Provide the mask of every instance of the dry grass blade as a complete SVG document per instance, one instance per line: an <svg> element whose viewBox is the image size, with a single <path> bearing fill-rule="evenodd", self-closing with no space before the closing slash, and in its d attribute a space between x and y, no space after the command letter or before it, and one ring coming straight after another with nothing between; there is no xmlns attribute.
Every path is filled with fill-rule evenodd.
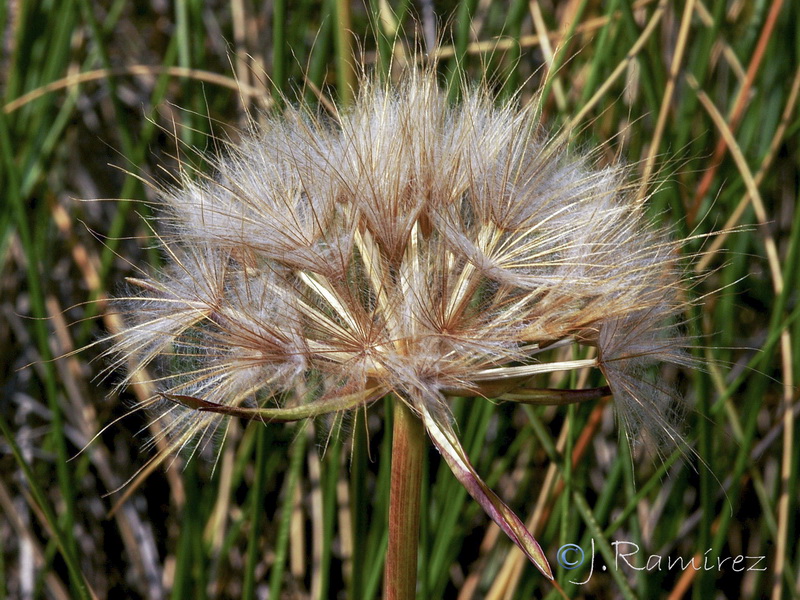
<svg viewBox="0 0 800 600"><path fill-rule="evenodd" d="M131 76L147 77L163 74L167 74L173 77L188 78L213 84L228 88L236 91L246 98L257 99L261 101L262 108L267 109L271 106L271 99L265 94L263 89L248 85L235 79L217 73L182 67L165 67L157 65L130 65L130 66L112 69L101 69L76 74L51 82L46 85L31 91L5 104L2 108L6 114L12 113L47 94L60 90L79 86L90 81L103 81L110 77Z"/></svg>

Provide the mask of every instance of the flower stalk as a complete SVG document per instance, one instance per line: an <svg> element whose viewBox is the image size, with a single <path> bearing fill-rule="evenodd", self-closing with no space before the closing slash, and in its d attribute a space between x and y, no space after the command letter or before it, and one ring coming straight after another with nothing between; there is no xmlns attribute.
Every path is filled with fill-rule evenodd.
<svg viewBox="0 0 800 600"><path fill-rule="evenodd" d="M424 455L427 444L425 430L419 417L401 400L396 400L393 409L393 427L388 546L384 575L384 597L388 600L413 600L416 596L418 551L421 507L420 495Z"/></svg>

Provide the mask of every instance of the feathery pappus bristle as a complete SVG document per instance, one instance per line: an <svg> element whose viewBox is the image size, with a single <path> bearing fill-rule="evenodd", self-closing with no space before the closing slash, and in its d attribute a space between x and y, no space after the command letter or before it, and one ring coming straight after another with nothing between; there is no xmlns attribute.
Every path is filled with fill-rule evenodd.
<svg viewBox="0 0 800 600"><path fill-rule="evenodd" d="M169 264L161 273L137 282L140 292L123 301L128 323L109 351L120 365L133 360L132 373L150 367L161 396L175 402L164 412L174 449L214 429L221 413L277 418L339 411L370 403L392 391L422 418L433 440L464 485L477 479L452 430L446 399L453 394L486 395L486 390L510 391L542 373L590 367L601 368L616 399L621 422L633 432L654 427L659 442L678 437L669 418L674 394L647 378L646 366L660 361L689 364L674 326L685 301L678 242L648 221L641 196L624 166L597 167L593 157L573 153L564 141L545 137L535 107L519 108L513 101L499 106L485 88L472 89L457 106L449 104L432 70L410 70L398 85L365 79L353 107L341 110L336 124L317 118L304 106L272 118L214 159L215 175L184 177L181 187L163 191L162 236ZM545 350L572 343L597 349L586 359L549 362L541 359ZM467 487L507 532L516 532L485 488ZM547 574L529 545L528 556Z"/></svg>

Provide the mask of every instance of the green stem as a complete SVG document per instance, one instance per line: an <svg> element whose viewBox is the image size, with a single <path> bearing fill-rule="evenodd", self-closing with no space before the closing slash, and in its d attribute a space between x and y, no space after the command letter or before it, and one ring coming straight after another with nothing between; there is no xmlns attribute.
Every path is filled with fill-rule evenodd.
<svg viewBox="0 0 800 600"><path fill-rule="evenodd" d="M421 421L401 400L394 403L394 415L389 516L389 540L384 575L384 599L389 600L411 600L415 599L420 519L420 493L423 463L426 445L425 431Z"/></svg>
<svg viewBox="0 0 800 600"><path fill-rule="evenodd" d="M275 557L270 575L270 597L280 598L288 554L291 524L295 501L295 491L301 476L303 466L306 455L306 444L307 436L305 431L301 429L297 433L295 439L292 444L290 464L286 481L284 485L284 498L280 511L280 518L276 543Z"/></svg>
<svg viewBox="0 0 800 600"><path fill-rule="evenodd" d="M241 597L246 600L253 600L256 596L256 570L258 563L263 557L259 542L261 538L261 527L266 479L266 462L270 447L267 427L259 426L256 432L256 451L255 478L251 490L250 505L249 509L251 518L247 549L243 588Z"/></svg>
<svg viewBox="0 0 800 600"><path fill-rule="evenodd" d="M346 0L334 0L336 13L335 41L337 72L338 97L342 105L346 106L352 103L355 82L355 73L353 65L353 59L351 35L351 12L350 3Z"/></svg>
<svg viewBox="0 0 800 600"><path fill-rule="evenodd" d="M283 103L286 90L286 5L286 0L275 0L273 4L273 65L272 80L274 85L273 98L279 106Z"/></svg>

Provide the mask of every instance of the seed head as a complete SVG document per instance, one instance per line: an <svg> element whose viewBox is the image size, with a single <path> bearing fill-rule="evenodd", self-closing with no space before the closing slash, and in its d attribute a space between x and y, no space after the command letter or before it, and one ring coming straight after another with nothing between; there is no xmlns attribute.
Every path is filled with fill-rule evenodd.
<svg viewBox="0 0 800 600"><path fill-rule="evenodd" d="M534 108L520 109L514 101L498 107L486 89L473 89L457 106L449 105L432 71L412 70L398 86L365 80L354 106L329 123L302 106L270 119L214 159L215 175L184 177L179 188L163 190L162 238L169 265L156 275L131 281L143 291L125 300L127 324L111 348L120 363L134 361L126 381L146 366L155 372L166 429L176 450L218 428L223 414L289 420L358 407L392 392L416 412L457 477L549 577L547 562L520 522L479 479L456 438L448 411L449 395L522 397L536 374L589 367L601 368L613 393L621 420L632 433L646 429L662 440L676 437L668 416L673 395L645 377L647 365L662 361L688 363L674 330L683 289L677 243L645 218L643 201L622 166L597 167L593 158L571 152L564 141L546 139ZM573 344L592 348L585 359L543 362L544 350Z"/></svg>

